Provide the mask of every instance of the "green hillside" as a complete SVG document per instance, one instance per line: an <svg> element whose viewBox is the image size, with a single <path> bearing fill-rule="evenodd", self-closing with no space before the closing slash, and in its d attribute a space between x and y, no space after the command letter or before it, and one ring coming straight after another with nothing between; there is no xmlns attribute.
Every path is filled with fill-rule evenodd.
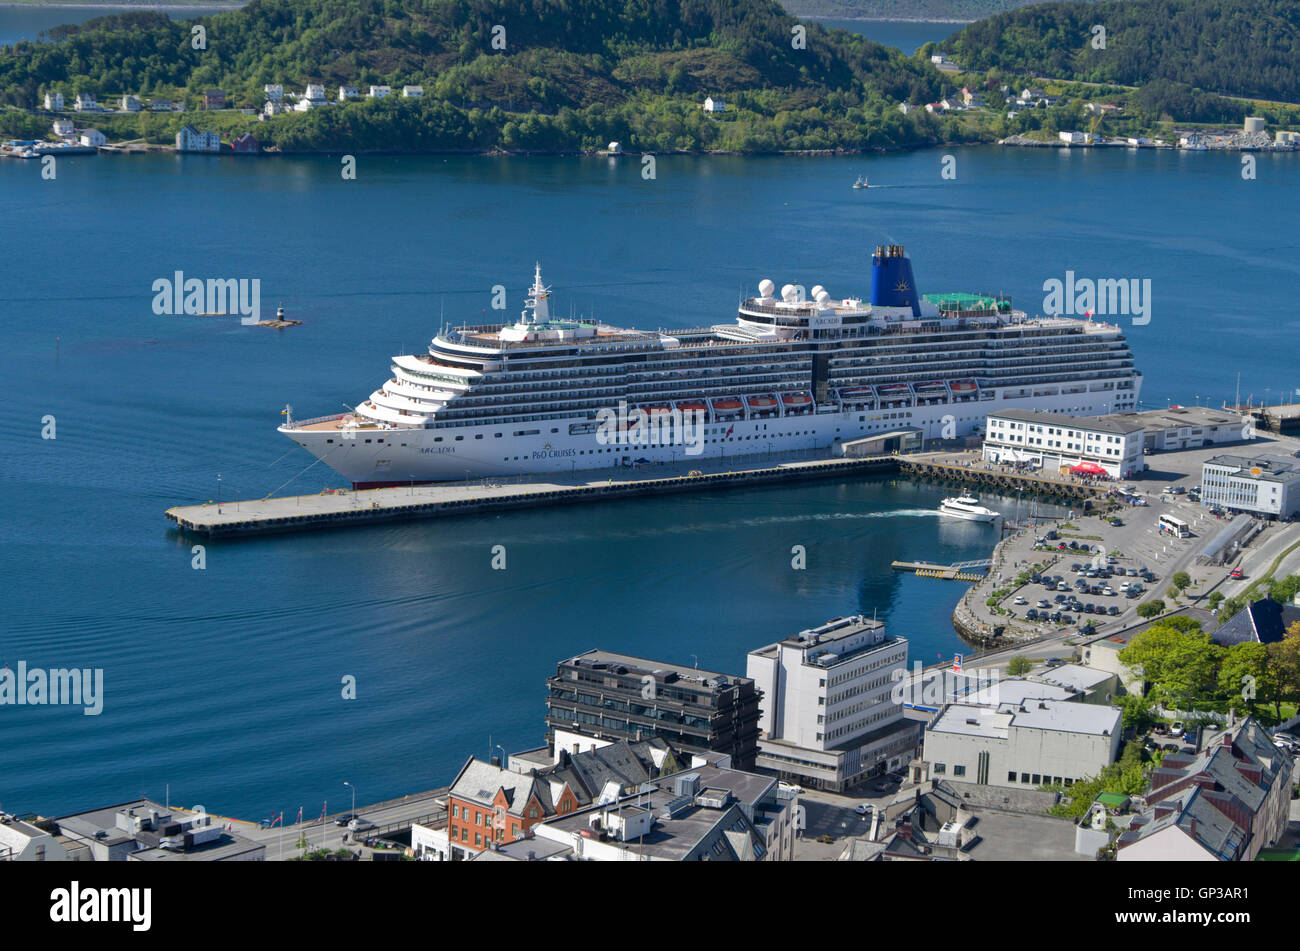
<svg viewBox="0 0 1300 951"><path fill-rule="evenodd" d="M1142 85L1158 80L1184 98L1193 88L1223 95L1300 102L1300 72L1295 68L1300 52L1300 4L1293 0L1109 0L1098 3L1052 3L1007 13L969 25L940 45L966 68L980 73L993 68L1009 73L1094 82ZM1092 26L1105 26L1105 49L1094 49Z"/></svg>
<svg viewBox="0 0 1300 951"><path fill-rule="evenodd" d="M505 149L578 150L620 140L627 149L775 150L904 147L938 141L946 130L928 115L903 117L895 107L898 100L930 101L945 93L944 80L928 63L855 35L809 24L805 49L793 48L795 21L773 0L255 0L244 9L202 18L208 48L192 49L190 23L147 12L120 13L49 32L50 43L21 43L0 59L0 102L31 110L47 90L95 93L102 102L126 93L184 99L192 111L206 88L224 89L230 106L261 107L263 84L278 83L297 93L309 82L325 83L332 99L338 85L423 85L423 100L367 100L257 121L234 110L203 115L203 124L227 132L249 129L264 142L286 149ZM141 136L163 142L192 114L145 114L97 117L110 139ZM709 94L727 101L726 114L705 115L699 105ZM504 27L505 50L492 48L495 26Z"/></svg>

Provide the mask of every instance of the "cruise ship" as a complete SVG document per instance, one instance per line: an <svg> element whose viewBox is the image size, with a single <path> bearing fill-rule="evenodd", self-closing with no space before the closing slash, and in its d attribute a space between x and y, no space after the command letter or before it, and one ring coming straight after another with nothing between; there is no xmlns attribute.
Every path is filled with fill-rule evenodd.
<svg viewBox="0 0 1300 951"><path fill-rule="evenodd" d="M424 353L393 356L390 377L351 412L297 421L289 407L280 431L360 488L737 457L797 450L833 450L846 441L905 429L920 430L925 438L953 438L979 433L988 413L1012 407L1083 415L1132 410L1137 404L1142 379L1121 329L1115 324L1050 315L1030 317L1001 295L919 294L902 246L878 246L872 258L869 299L833 296L824 288L760 281L757 296L742 301L735 322L687 329L643 331L553 316L539 265L520 318L514 323L443 328Z"/></svg>

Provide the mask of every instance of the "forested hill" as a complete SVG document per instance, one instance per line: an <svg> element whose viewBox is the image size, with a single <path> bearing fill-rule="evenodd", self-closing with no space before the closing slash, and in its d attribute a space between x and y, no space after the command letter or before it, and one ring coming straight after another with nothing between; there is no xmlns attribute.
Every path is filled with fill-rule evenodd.
<svg viewBox="0 0 1300 951"><path fill-rule="evenodd" d="M1166 80L1228 95L1300 102L1300 3L1295 0L1109 0L1097 3L1051 3L998 15L965 27L940 46L966 68L981 71L996 67L1009 72L1088 81L1141 85L1153 80ZM1092 48L1094 24L1105 26L1106 49Z"/></svg>
<svg viewBox="0 0 1300 951"><path fill-rule="evenodd" d="M943 79L925 62L855 35L808 24L805 49L792 42L795 22L774 0L256 0L241 10L203 17L208 48L192 49L191 24L144 11L111 15L49 32L50 43L19 43L13 51L0 51L0 99L30 109L45 90L88 91L100 96L183 94L191 103L208 87L222 88L230 105L261 106L263 84L276 83L299 93L307 82L325 83L332 96L338 85L424 85L424 132L381 136L376 126L400 121L394 103L373 101L276 118L258 126L257 134L286 147L334 147L373 133L372 146L586 148L616 137L630 147L767 149L900 146L935 140L938 133L929 119L904 117L893 107L899 100L932 101L944 92ZM727 101L726 117L704 117L698 106L706 95ZM493 35L503 37L505 49L494 48Z"/></svg>

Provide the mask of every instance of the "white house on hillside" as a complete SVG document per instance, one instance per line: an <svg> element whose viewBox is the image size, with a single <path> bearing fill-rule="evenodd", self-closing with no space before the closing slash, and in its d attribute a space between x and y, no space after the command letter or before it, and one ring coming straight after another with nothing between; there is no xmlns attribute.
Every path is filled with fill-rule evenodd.
<svg viewBox="0 0 1300 951"><path fill-rule="evenodd" d="M721 112L725 111L725 104L723 100L709 97L704 100L703 107L704 111L710 113Z"/></svg>
<svg viewBox="0 0 1300 951"><path fill-rule="evenodd" d="M359 95L357 87L345 85L340 85L338 89L338 101L343 102L348 100L357 99Z"/></svg>
<svg viewBox="0 0 1300 951"><path fill-rule="evenodd" d="M93 94L85 93L78 93L75 102L75 110L79 112L92 111L98 111L95 98Z"/></svg>
<svg viewBox="0 0 1300 951"><path fill-rule="evenodd" d="M51 111L61 111L64 107L63 97L61 92L46 92L44 99L44 109Z"/></svg>
<svg viewBox="0 0 1300 951"><path fill-rule="evenodd" d="M283 88L282 84L265 84L264 89L266 100L272 102L280 102L283 98Z"/></svg>
<svg viewBox="0 0 1300 951"><path fill-rule="evenodd" d="M419 85L405 85L402 90L402 96L405 98L422 98L423 94L423 87Z"/></svg>
<svg viewBox="0 0 1300 951"><path fill-rule="evenodd" d="M386 85L371 85L369 88L369 97L374 98L381 98L389 96L392 91L391 87Z"/></svg>

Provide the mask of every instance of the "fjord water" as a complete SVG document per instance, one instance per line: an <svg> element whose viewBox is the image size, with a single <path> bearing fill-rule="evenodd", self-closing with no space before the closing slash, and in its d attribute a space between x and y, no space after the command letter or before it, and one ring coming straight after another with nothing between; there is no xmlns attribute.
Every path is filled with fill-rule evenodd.
<svg viewBox="0 0 1300 951"><path fill-rule="evenodd" d="M891 559L965 560L987 555L993 530L935 516L944 488L861 479L206 545L205 569L161 515L171 504L313 491L342 482L273 430L287 401L301 418L343 410L385 380L390 354L421 350L441 322L485 319L493 285L504 284L513 317L538 259L559 313L575 309L615 323L649 328L695 326L733 319L737 295L763 278L865 294L871 246L886 241L906 245L922 290L1005 291L1036 312L1046 278L1078 275L1152 279L1152 322L1130 330L1148 405L1230 398L1240 369L1244 394L1295 388L1296 157L1260 156L1258 180L1242 181L1238 155L955 149L957 180L940 179L941 151L839 158L659 158L655 180L643 180L638 160L359 156L356 181L342 180L338 158L68 157L45 182L38 162L0 161L0 218L6 226L0 277L5 397L0 567L7 588L0 665L104 668L104 710L0 706L3 807L53 814L146 794L248 817L343 806L351 781L363 803L445 784L468 755L538 746L544 733L544 680L559 659L596 646L742 674L746 651L839 614L874 611L927 662L961 649L948 617L964 586L891 574ZM281 302L304 325L279 332L219 319L155 316L152 283L179 270L187 276L260 279L264 314ZM807 570L791 569L793 545L806 546ZM507 569L491 569L492 546L506 546ZM356 677L357 699L342 700L342 677ZM41 439L44 416L54 417L56 439ZM851 190L856 175L869 174L872 189Z"/></svg>

